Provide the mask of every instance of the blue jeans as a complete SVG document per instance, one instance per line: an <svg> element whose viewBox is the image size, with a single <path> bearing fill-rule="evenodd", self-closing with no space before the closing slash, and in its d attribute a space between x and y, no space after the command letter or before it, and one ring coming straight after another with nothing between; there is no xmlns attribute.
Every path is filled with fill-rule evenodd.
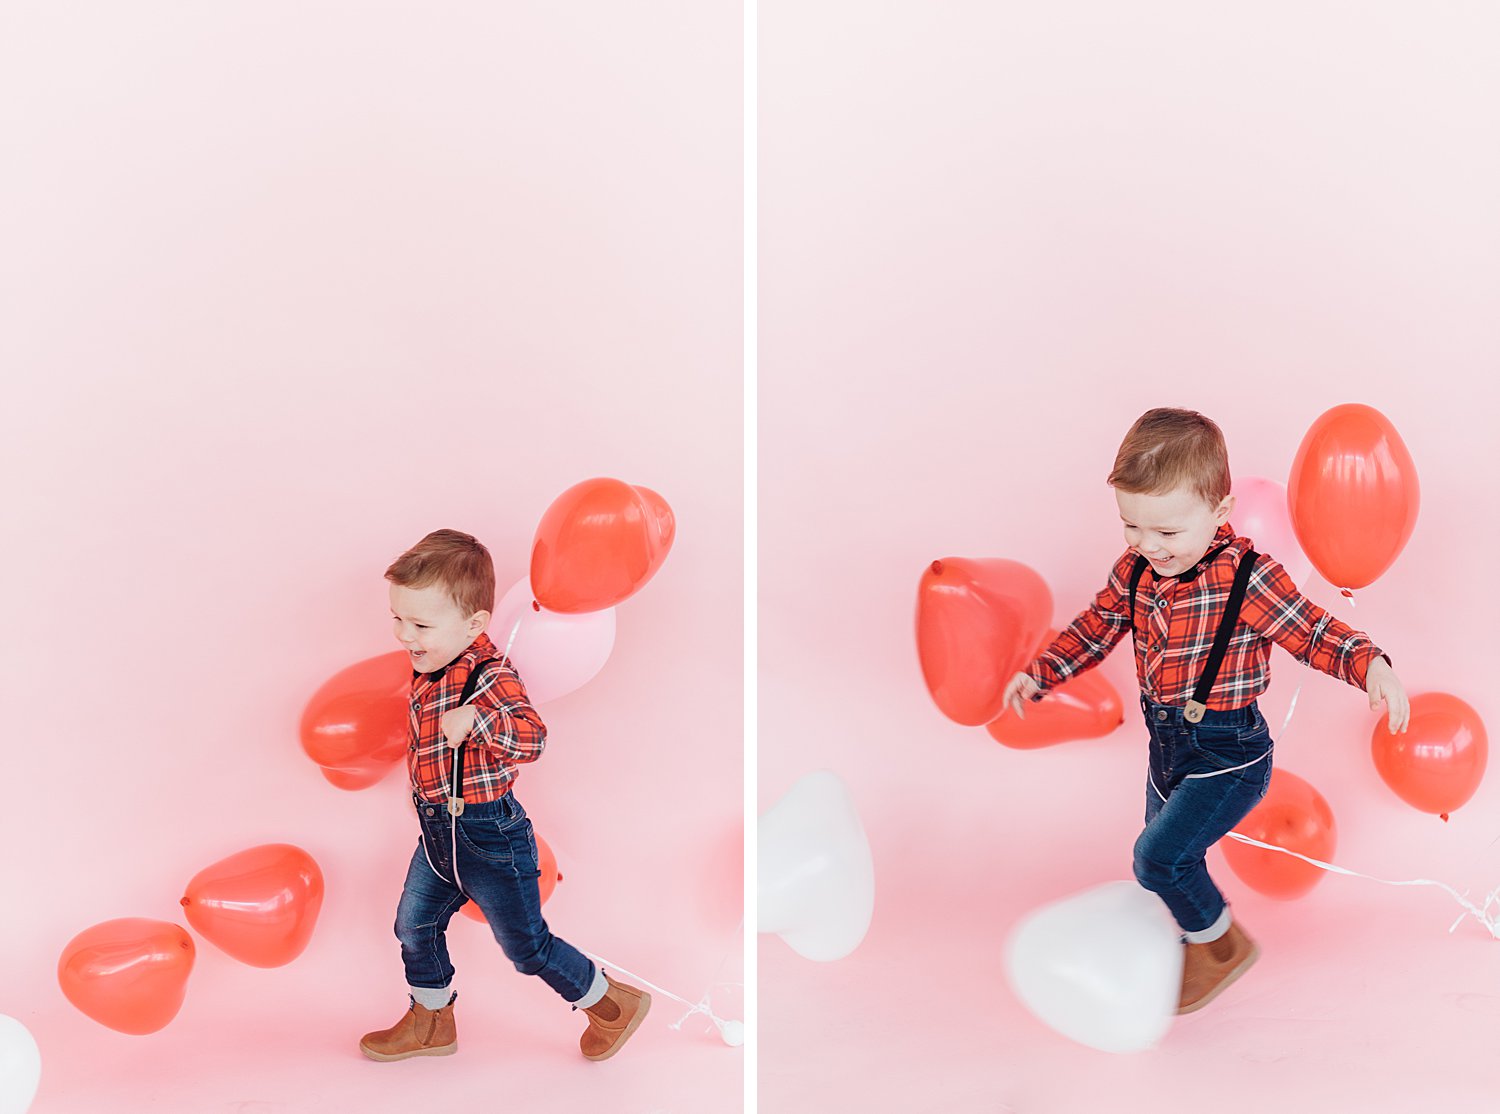
<svg viewBox="0 0 1500 1114"><path fill-rule="evenodd" d="M1208 849L1228 832L1266 795L1271 777L1273 744L1264 719L1255 703L1230 711L1207 710L1197 725L1185 720L1182 707L1159 704L1143 696L1141 702L1151 740L1144 829L1134 847L1134 872L1141 885L1161 896L1185 934L1218 932L1227 908L1223 897L1207 872L1205 857Z"/></svg>
<svg viewBox="0 0 1500 1114"><path fill-rule="evenodd" d="M457 822L457 871L462 890L455 886L452 822L445 804L429 804L413 797L422 833L408 870L395 925L409 986L446 989L454 975L444 933L453 914L471 898L479 906L506 955L521 973L539 976L568 1002L578 1002L592 986L595 974L593 961L550 931L541 913L538 858L532 825L520 803L509 793L494 801L468 804Z"/></svg>

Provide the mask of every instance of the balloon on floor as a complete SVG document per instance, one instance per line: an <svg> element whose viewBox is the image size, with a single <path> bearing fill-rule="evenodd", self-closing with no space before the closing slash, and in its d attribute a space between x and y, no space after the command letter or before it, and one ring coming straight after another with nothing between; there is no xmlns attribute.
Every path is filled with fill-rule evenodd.
<svg viewBox="0 0 1500 1114"><path fill-rule="evenodd" d="M41 1068L40 1051L34 1038L24 1024L12 1017L0 1013L0 1114L24 1114L30 1107L39 1083Z"/></svg>
<svg viewBox="0 0 1500 1114"><path fill-rule="evenodd" d="M184 1001L187 981L193 967L196 952L188 932L176 924L145 918L123 918L96 924L73 938L63 950L58 967L58 981L65 996L78 1009L97 1022L123 1033L142 1036L162 1029L175 1018Z"/></svg>
<svg viewBox="0 0 1500 1114"><path fill-rule="evenodd" d="M324 897L324 878L318 865L309 853L290 844L267 844L246 849L205 867L190 880L181 901L191 928L232 957L251 966L266 968L283 966L296 958L308 947Z"/></svg>
<svg viewBox="0 0 1500 1114"><path fill-rule="evenodd" d="M1134 882L1117 881L1097 886L1033 911L1017 924L1005 946L1005 965L1008 981L1024 1005L1040 1020L1071 1040L1105 1052L1129 1052L1151 1048L1165 1035L1176 1013L1182 982L1183 951L1180 930L1159 898Z"/></svg>
<svg viewBox="0 0 1500 1114"><path fill-rule="evenodd" d="M793 950L806 958L823 961L841 959L856 950L869 928L874 906L874 868L868 840L851 796L842 780L830 771L818 771L800 778L758 821L759 932L780 935Z"/></svg>

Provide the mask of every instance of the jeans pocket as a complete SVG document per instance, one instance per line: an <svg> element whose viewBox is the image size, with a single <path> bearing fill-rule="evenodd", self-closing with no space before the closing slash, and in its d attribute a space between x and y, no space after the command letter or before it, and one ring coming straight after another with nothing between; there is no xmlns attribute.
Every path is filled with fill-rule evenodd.
<svg viewBox="0 0 1500 1114"><path fill-rule="evenodd" d="M480 859L500 863L512 863L515 858L515 845L512 833L513 825L508 825L504 819L496 818L479 819L461 816L458 821L457 834L467 850Z"/></svg>
<svg viewBox="0 0 1500 1114"><path fill-rule="evenodd" d="M1263 755L1270 749L1270 739L1264 730L1253 726L1239 727L1199 724L1192 732L1191 745L1197 760L1196 764L1210 772L1231 770L1247 765Z"/></svg>

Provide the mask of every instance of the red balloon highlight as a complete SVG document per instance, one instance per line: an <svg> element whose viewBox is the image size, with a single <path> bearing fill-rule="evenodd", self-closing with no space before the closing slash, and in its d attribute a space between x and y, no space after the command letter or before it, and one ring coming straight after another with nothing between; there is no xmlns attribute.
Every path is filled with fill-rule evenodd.
<svg viewBox="0 0 1500 1114"><path fill-rule="evenodd" d="M410 693L412 671L408 655L398 651L363 660L335 674L316 691L304 710L300 726L301 746L331 784L343 790L365 789L381 780L405 754L409 732L407 703Z"/></svg>
<svg viewBox="0 0 1500 1114"><path fill-rule="evenodd" d="M668 505L657 492L609 478L595 478L574 485L555 499L541 518L534 537L530 568L531 591L542 608L561 613L583 613L612 607L640 590L663 564L675 537L675 516Z"/></svg>
<svg viewBox="0 0 1500 1114"><path fill-rule="evenodd" d="M1022 563L1006 559L945 558L932 563L920 578L916 613L916 633L919 658L925 682L940 711L958 723L975 727L993 721L1003 709L1003 691L1011 676L1027 663L1051 620L1053 598L1042 576Z"/></svg>
<svg viewBox="0 0 1500 1114"><path fill-rule="evenodd" d="M1315 421L1299 445L1288 483L1288 499L1294 530L1305 554L1328 583L1346 590L1369 585L1389 568L1413 533L1420 504L1419 482L1411 455L1392 423L1376 409L1362 404L1344 404L1328 410Z"/></svg>
<svg viewBox="0 0 1500 1114"><path fill-rule="evenodd" d="M256 846L209 865L192 878L181 901L190 925L206 939L237 960L259 968L279 967L291 962L304 951L312 935L324 897L324 879L319 866L307 852L288 843Z"/></svg>
<svg viewBox="0 0 1500 1114"><path fill-rule="evenodd" d="M196 953L192 941L184 928L170 922L141 918L123 918L97 924L74 937L63 950L58 967L58 981L65 996L79 1010L97 1022L122 1033L144 1035L161 1030L176 1017L182 1005Z"/></svg>
<svg viewBox="0 0 1500 1114"><path fill-rule="evenodd" d="M1410 719L1407 732L1393 735L1388 731L1388 718L1382 714L1372 733L1372 754L1379 775L1403 801L1422 811L1439 815L1444 819L1474 796L1487 768L1487 731L1476 709L1454 695L1439 692L1414 695L1410 701Z"/></svg>
<svg viewBox="0 0 1500 1114"><path fill-rule="evenodd" d="M1324 796L1308 782L1284 769L1274 769L1267 796L1232 830L1267 844L1331 863L1338 842L1334 815ZM1232 871L1254 890L1274 898L1290 900L1307 894L1327 872L1291 856L1244 844L1227 837L1219 844Z"/></svg>

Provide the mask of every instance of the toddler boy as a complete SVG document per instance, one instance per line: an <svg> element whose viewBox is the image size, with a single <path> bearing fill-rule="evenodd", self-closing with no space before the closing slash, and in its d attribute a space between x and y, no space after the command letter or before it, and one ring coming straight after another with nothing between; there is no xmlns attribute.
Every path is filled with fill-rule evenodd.
<svg viewBox="0 0 1500 1114"><path fill-rule="evenodd" d="M1263 798L1270 784L1273 742L1255 699L1268 688L1271 641L1279 643L1298 660L1366 691L1373 710L1385 701L1391 732L1405 731L1410 716L1407 697L1386 656L1366 635L1348 627L1301 595L1278 562L1257 552L1227 524L1234 503L1225 441L1216 423L1193 411L1157 408L1140 417L1122 443L1108 482L1115 490L1127 545L1093 603L1006 686L1005 701L1024 716L1024 700L1039 700L1046 690L1099 663L1128 630L1133 637L1141 704L1150 738L1144 830L1134 846L1134 870L1139 883L1162 897L1183 932L1186 944L1179 1014L1204 1007L1255 961L1260 951L1235 920L1206 868L1205 853Z"/></svg>
<svg viewBox="0 0 1500 1114"><path fill-rule="evenodd" d="M649 994L613 980L577 949L551 933L541 913L538 856L531 822L512 791L519 763L535 761L544 750L545 730L514 668L485 633L494 604L495 580L490 553L473 536L441 529L428 535L386 569L395 636L409 654L413 670L407 762L413 801L421 832L408 872L395 923L410 993L410 1009L392 1028L364 1035L359 1047L366 1056L381 1061L452 1054L457 1050L452 967L444 935L452 915L470 899L479 906L501 948L520 972L538 976L589 1019L579 1045L587 1058L598 1061L612 1056L639 1026L650 1006Z"/></svg>

